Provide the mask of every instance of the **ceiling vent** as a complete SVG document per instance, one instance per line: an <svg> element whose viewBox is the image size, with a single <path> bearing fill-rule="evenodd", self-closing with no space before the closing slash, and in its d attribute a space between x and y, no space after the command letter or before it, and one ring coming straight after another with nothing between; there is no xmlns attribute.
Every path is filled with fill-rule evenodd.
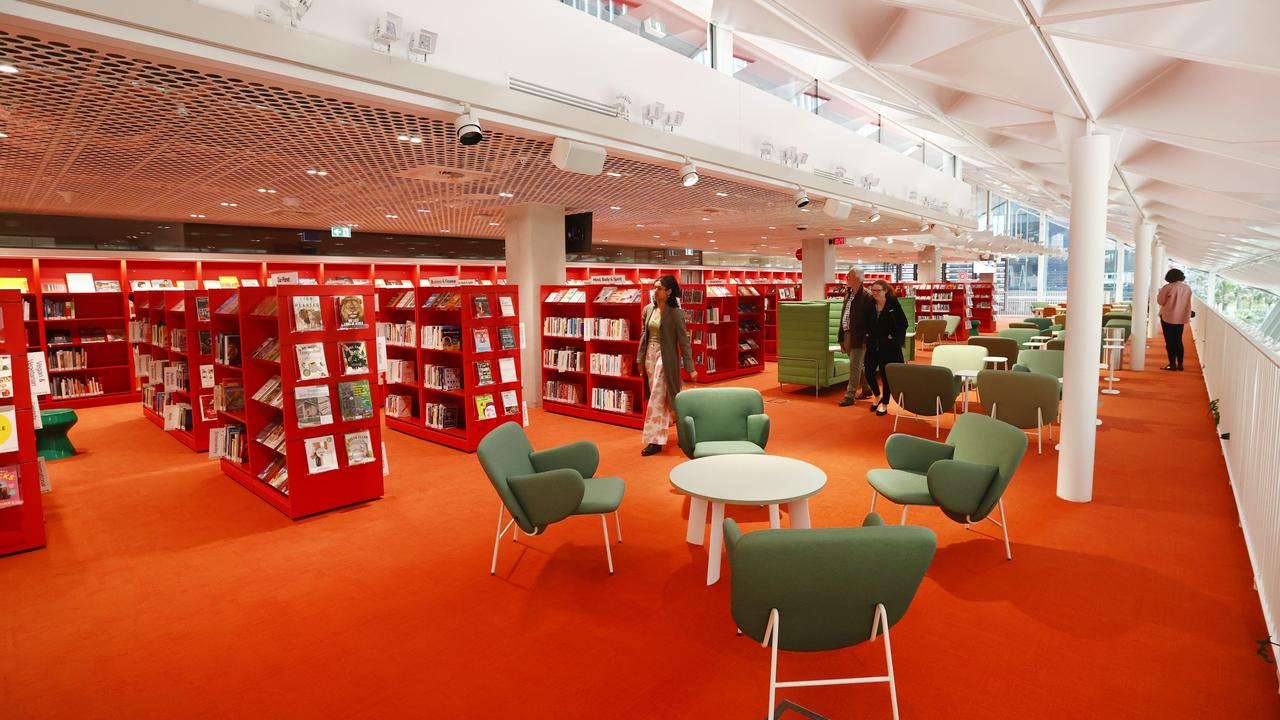
<svg viewBox="0 0 1280 720"><path fill-rule="evenodd" d="M602 103L517 78L511 77L509 81L509 88L513 90L580 109L611 117L617 117L618 111L615 106Z"/></svg>

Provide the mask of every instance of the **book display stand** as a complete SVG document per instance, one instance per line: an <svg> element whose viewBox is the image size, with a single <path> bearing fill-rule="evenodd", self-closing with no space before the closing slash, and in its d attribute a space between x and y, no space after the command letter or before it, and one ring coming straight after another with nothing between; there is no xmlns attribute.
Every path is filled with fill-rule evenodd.
<svg viewBox="0 0 1280 720"><path fill-rule="evenodd" d="M764 297L765 326L764 357L765 361L776 361L778 336L777 330L778 320L778 303L800 300L800 285L790 282L759 286Z"/></svg>
<svg viewBox="0 0 1280 720"><path fill-rule="evenodd" d="M31 387L28 371L27 342L23 318L24 297L16 290L0 290L0 318L3 322L3 334L0 338L0 556L46 546L42 502L39 464L37 460Z"/></svg>
<svg viewBox="0 0 1280 720"><path fill-rule="evenodd" d="M525 407L522 395L520 359L521 339L517 286L438 285L415 288L406 281L404 287L378 287L378 335L385 339L387 359L384 407L388 428L473 453L482 437L505 421L523 422Z"/></svg>
<svg viewBox="0 0 1280 720"><path fill-rule="evenodd" d="M763 339L763 304L757 295L743 303L754 311L740 322L739 285L713 284L683 285L682 306L684 310L695 362L700 382L714 382L763 371L765 365L759 361ZM740 333L744 345L748 339L755 343L754 355L739 355ZM755 364L749 364L748 356L756 360Z"/></svg>
<svg viewBox="0 0 1280 720"><path fill-rule="evenodd" d="M223 472L291 518L295 519L380 497L383 493L383 454L378 413L374 402L376 342L372 285L283 285L273 288L215 289L208 291L212 313L215 407L224 426L210 430L209 456L220 459Z"/></svg>
<svg viewBox="0 0 1280 720"><path fill-rule="evenodd" d="M737 325L738 367L742 369L763 367L765 352L766 323L765 296L761 288L749 283L737 285L738 306Z"/></svg>
<svg viewBox="0 0 1280 720"><path fill-rule="evenodd" d="M134 320L130 325L130 338L134 345L134 364L142 386L143 415L197 453L209 450L209 429L221 425L213 406L214 369L213 364L213 337L209 291L181 290L151 290L134 292Z"/></svg>
<svg viewBox="0 0 1280 720"><path fill-rule="evenodd" d="M994 283L986 282L970 282L969 286L968 299L968 313L971 318L979 321L979 332L986 334L993 334L997 332L997 313Z"/></svg>
<svg viewBox="0 0 1280 720"><path fill-rule="evenodd" d="M643 427L647 394L643 379L638 375L635 362L641 331L641 318L644 305L649 302L651 284L628 284L542 285L543 407L546 411L636 428Z"/></svg>

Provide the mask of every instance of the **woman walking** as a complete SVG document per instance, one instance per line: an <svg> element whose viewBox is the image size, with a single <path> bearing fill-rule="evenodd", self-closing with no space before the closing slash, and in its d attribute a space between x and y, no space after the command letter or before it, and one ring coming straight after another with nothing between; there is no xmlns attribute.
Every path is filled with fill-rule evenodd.
<svg viewBox="0 0 1280 720"><path fill-rule="evenodd" d="M1175 268L1169 270L1165 276L1166 284L1158 291L1157 302L1160 306L1159 315L1169 364L1160 369L1182 371L1184 367L1183 329L1192 317L1191 303L1192 291L1184 282L1185 276L1183 272Z"/></svg>
<svg viewBox="0 0 1280 720"><path fill-rule="evenodd" d="M880 279L867 286L873 301L868 305L865 369L866 376L872 392L876 397L872 410L879 416L887 415L889 402L892 396L886 369L887 364L904 362L902 347L908 325L906 316L887 281Z"/></svg>
<svg viewBox="0 0 1280 720"><path fill-rule="evenodd" d="M681 366L689 371L693 382L697 382L697 374L693 360L691 347L679 301L682 289L673 275L663 275L654 283L653 303L644 307L642 318L642 327L636 361L640 377L647 378L650 394L641 441L647 443L640 454L647 456L661 452L667 441L674 396L682 389Z"/></svg>

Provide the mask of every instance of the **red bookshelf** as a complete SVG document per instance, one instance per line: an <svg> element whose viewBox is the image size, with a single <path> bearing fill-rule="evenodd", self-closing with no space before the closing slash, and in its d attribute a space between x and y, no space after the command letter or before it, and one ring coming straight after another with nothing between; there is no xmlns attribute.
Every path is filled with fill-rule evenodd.
<svg viewBox="0 0 1280 720"><path fill-rule="evenodd" d="M996 307L995 284L988 282L972 282L968 284L969 289L967 306L971 318L979 321L979 332L986 334L994 334L997 330L997 319L998 311Z"/></svg>
<svg viewBox="0 0 1280 720"><path fill-rule="evenodd" d="M424 287L378 287L378 333L387 340L387 361L384 400L387 428L473 453L483 436L506 421L523 422L524 406L521 384L518 288L513 285L440 285ZM514 366L514 376L504 382L501 368L504 360ZM478 332L487 337L487 348L478 341Z"/></svg>
<svg viewBox="0 0 1280 720"><path fill-rule="evenodd" d="M226 424L227 438L221 445L211 442L211 451L222 453L221 467L226 474L293 520L379 497L383 494L382 449L379 418L374 400L376 346L373 287L369 285L286 285L278 287L209 290L213 314L215 379L224 389L241 383L242 392L223 393L224 397L239 395L244 406L224 400L218 414ZM304 388L327 387L331 422L300 427L295 399ZM340 399L340 383L367 381L372 417L344 419ZM338 312L334 304L340 296L357 296L363 301L365 328L338 329ZM295 297L318 297L321 329L296 331L293 310ZM297 346L317 343L327 368L327 376L303 379L299 370ZM344 342L363 342L367 364L347 372L338 345ZM313 473L318 458L308 451L309 442L329 438L333 469ZM343 436L368 432L366 462L352 464ZM261 441L267 431L278 425L283 438L278 450ZM278 379L280 392L274 402L254 396ZM259 358L272 342L278 349L278 358ZM226 306L232 295L236 298L235 308ZM281 482L277 470L284 472L288 480Z"/></svg>
<svg viewBox="0 0 1280 720"><path fill-rule="evenodd" d="M0 397L0 408L13 408L15 424L10 427L7 419L3 424L8 432L16 433L18 450L0 454L0 469L5 472L0 481L16 479L20 504L7 505L16 498L9 497L10 489L0 493L0 515L0 556L45 546L46 541L34 428L33 408L27 361L27 335L23 320L23 296L18 289L0 290L0 310L4 331L0 339L0 353L8 357L12 372L10 397Z"/></svg>
<svg viewBox="0 0 1280 720"><path fill-rule="evenodd" d="M791 282L777 282L768 285L756 286L761 290L764 297L765 328L764 343L764 360L769 361L777 361L777 346L778 338L777 334L778 302L798 301L800 297L800 284Z"/></svg>
<svg viewBox="0 0 1280 720"><path fill-rule="evenodd" d="M543 326L542 330L543 408L547 411L635 428L643 427L647 391L643 380L636 372L635 360L639 342L642 308L649 300L650 283L581 284L541 286Z"/></svg>
<svg viewBox="0 0 1280 720"><path fill-rule="evenodd" d="M739 354L739 334L750 338L759 346L763 344L763 301L756 295L746 305L754 309L747 319L742 319L737 285L711 283L684 285L682 305L686 312L686 323L690 336L695 363L699 376L699 382L714 382L764 371L764 362L753 365L742 365ZM750 325L755 325L758 330L745 332ZM755 350L757 359L762 350Z"/></svg>
<svg viewBox="0 0 1280 720"><path fill-rule="evenodd" d="M177 406L180 426L166 431L197 453L208 450L208 429L222 425L212 407L213 388L202 386L202 368L213 369L213 336L209 290L151 290L134 292L134 322L130 331L136 350L134 358L142 384L143 416L164 429L166 408ZM186 371L167 384L159 362L168 367L184 366Z"/></svg>
<svg viewBox="0 0 1280 720"><path fill-rule="evenodd" d="M915 321L927 319L941 319L947 315L959 316L959 324L950 339L958 341L966 340L969 336L968 283L919 282L893 283L894 293L900 297L915 297Z"/></svg>

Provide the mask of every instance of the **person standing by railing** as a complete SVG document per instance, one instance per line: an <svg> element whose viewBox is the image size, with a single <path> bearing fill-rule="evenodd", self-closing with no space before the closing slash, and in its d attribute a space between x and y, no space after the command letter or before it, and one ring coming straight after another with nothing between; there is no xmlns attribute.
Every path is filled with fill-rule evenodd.
<svg viewBox="0 0 1280 720"><path fill-rule="evenodd" d="M1158 291L1157 302L1160 307L1159 313L1169 364L1160 369L1180 371L1184 369L1184 353L1183 334L1184 328L1194 314L1191 309L1192 290L1185 283L1185 276L1182 271L1175 268L1169 270L1165 276L1166 284Z"/></svg>

